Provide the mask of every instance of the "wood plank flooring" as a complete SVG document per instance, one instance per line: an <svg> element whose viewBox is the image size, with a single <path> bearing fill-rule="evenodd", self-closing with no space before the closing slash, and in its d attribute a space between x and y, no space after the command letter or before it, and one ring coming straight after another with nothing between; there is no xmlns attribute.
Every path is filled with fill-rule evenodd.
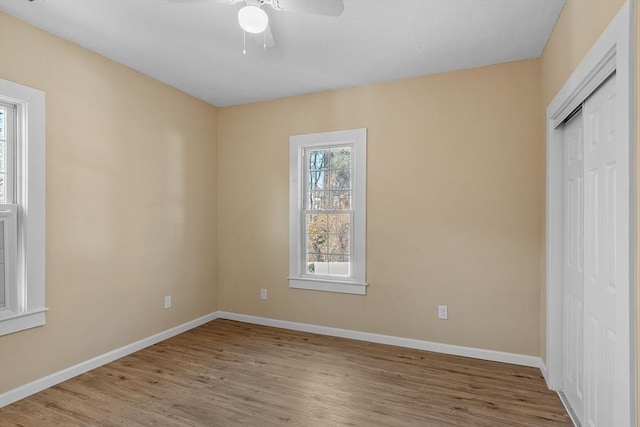
<svg viewBox="0 0 640 427"><path fill-rule="evenodd" d="M216 320L207 324L118 360L0 409L0 426L184 426L488 426L572 426L571 422L556 394L548 390L538 369L472 359L221 320Z"/></svg>

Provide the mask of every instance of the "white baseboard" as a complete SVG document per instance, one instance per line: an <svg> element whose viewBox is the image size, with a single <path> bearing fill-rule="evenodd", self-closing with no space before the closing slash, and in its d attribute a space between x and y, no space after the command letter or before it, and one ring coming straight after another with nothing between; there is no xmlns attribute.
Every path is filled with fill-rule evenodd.
<svg viewBox="0 0 640 427"><path fill-rule="evenodd" d="M453 345L414 339L328 327L227 312L217 311L212 313L122 347L16 388L0 394L0 408L93 369L97 368L120 358L219 318L298 331L345 338L369 342L422 350L486 360L539 368L545 374L546 370L540 357Z"/></svg>
<svg viewBox="0 0 640 427"><path fill-rule="evenodd" d="M547 386L550 390L548 378L548 372L546 364L542 358L540 358L540 364L541 362L540 370Z"/></svg>
<svg viewBox="0 0 640 427"><path fill-rule="evenodd" d="M242 314L218 311L219 318L274 327L318 334L352 339L434 352L486 360L539 368L543 368L543 362L540 357L504 352L460 346L400 337L335 328L266 318Z"/></svg>
<svg viewBox="0 0 640 427"><path fill-rule="evenodd" d="M219 317L219 312L215 312L183 324L156 334L80 363L24 385L0 394L0 408L62 382L93 369L157 343L182 333L216 319Z"/></svg>

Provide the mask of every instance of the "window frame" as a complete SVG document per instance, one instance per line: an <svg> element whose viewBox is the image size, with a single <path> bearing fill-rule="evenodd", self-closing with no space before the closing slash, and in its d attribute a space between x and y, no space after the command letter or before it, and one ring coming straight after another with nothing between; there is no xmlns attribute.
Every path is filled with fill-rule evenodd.
<svg viewBox="0 0 640 427"><path fill-rule="evenodd" d="M15 268L16 279L11 290L12 305L0 310L0 336L44 325L46 320L45 293L45 92L0 78L0 100L16 106L15 183L14 202L17 206L17 230L16 234L17 246Z"/></svg>
<svg viewBox="0 0 640 427"><path fill-rule="evenodd" d="M290 136L290 169L289 256L289 288L325 291L361 295L366 295L366 164L367 128L297 135ZM313 276L305 273L305 220L304 198L307 173L304 155L308 149L334 148L342 146L350 146L352 167L351 176L351 209L352 221L350 225L351 236L350 273L349 277L331 276Z"/></svg>

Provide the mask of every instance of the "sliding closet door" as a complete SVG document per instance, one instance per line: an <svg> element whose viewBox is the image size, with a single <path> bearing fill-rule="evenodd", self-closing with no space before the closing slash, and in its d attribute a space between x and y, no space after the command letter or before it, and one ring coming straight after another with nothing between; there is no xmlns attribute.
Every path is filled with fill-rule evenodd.
<svg viewBox="0 0 640 427"><path fill-rule="evenodd" d="M564 165L565 169L564 188L564 217L565 221L564 232L564 329L563 334L564 342L563 391L576 416L582 421L583 413L584 344L583 339L584 276L583 272L584 264L584 253L583 238L584 234L583 185L583 171L584 167L583 154L583 119L582 112L578 112L564 126Z"/></svg>
<svg viewBox="0 0 640 427"><path fill-rule="evenodd" d="M584 425L595 427L617 427L615 406L616 388L616 372L625 367L616 366L616 354L619 338L616 323L616 313L619 285L616 281L616 233L618 217L616 213L618 168L616 150L617 143L616 124L616 87L614 74L585 101L583 111L585 126L585 146L584 155L585 177L585 229L584 300L585 319L584 328L585 349L584 370L585 374Z"/></svg>

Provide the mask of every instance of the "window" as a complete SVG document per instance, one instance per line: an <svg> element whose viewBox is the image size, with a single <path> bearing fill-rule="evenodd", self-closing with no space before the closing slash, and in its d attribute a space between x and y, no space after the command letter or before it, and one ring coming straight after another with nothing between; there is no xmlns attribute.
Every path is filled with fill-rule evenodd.
<svg viewBox="0 0 640 427"><path fill-rule="evenodd" d="M45 324L44 286L45 250L45 203L45 96L41 91L0 79L0 336Z"/></svg>
<svg viewBox="0 0 640 427"><path fill-rule="evenodd" d="M290 248L289 279L290 287L295 288L329 291L364 295L366 291L366 255L366 128L342 131L292 136L290 140Z"/></svg>

